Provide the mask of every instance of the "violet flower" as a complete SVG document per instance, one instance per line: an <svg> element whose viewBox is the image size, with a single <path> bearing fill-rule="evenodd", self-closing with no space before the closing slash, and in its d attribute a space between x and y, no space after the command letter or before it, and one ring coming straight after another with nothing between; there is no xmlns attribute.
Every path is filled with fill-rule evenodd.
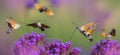
<svg viewBox="0 0 120 55"><path fill-rule="evenodd" d="M26 2L26 6L28 9L34 7L34 5L36 2L37 4L39 0L26 0L25 4Z"/></svg>
<svg viewBox="0 0 120 55"><path fill-rule="evenodd" d="M34 32L33 32L29 34L26 34L24 37L20 38L20 40L16 42L16 46L14 47L14 51L15 55L79 55L81 50L80 49L75 47L73 49L72 47L72 43L70 42L63 43L62 41L55 39L57 40L51 41L49 39L45 38L45 35L43 34L38 34Z"/></svg>
<svg viewBox="0 0 120 55"><path fill-rule="evenodd" d="M97 42L95 46L93 46L92 50L91 55L120 55L120 45L117 40L101 40L98 44Z"/></svg>
<svg viewBox="0 0 120 55"><path fill-rule="evenodd" d="M62 0L49 0L51 5L54 6L58 7L59 5L60 7L61 1Z"/></svg>
<svg viewBox="0 0 120 55"><path fill-rule="evenodd" d="M16 47L15 45L14 51L15 55L39 55L38 48L39 45L37 44L42 41L43 41L43 40L45 36L44 34L40 34L40 35L34 32L30 33L32 34L27 34L18 41L16 43Z"/></svg>
<svg viewBox="0 0 120 55"><path fill-rule="evenodd" d="M44 47L40 47L39 50L41 53L40 55L46 55L44 54L49 55L79 55L81 50L78 48L72 48L72 43L70 42L63 43L63 42L59 40L56 40L52 41L51 42L49 41L45 42Z"/></svg>

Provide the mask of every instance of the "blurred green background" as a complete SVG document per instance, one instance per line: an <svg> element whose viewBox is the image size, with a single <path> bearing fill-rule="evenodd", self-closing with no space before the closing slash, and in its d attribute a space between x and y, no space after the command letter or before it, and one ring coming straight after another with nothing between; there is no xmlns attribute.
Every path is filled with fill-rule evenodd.
<svg viewBox="0 0 120 55"><path fill-rule="evenodd" d="M2 1L2 0L0 2L2 4L0 10L0 55L11 55L9 54L13 55L13 51L12 50L14 46L15 41L20 40L18 39L28 33L33 32L41 33L42 32L38 29L37 29L30 27L26 26L26 24L32 23L38 21L36 20L41 20L41 22L51 27L44 32L48 38L53 39L59 39L63 41L63 42L70 41L72 42L73 46L74 46L78 47L82 49L81 55L86 55L90 54L91 48L91 46L95 45L95 43L100 41L101 40L105 38L101 37L101 29L103 28L107 29L107 31L109 31L113 28L115 28L117 31L117 36L114 38L112 36L112 39L114 39L120 40L120 34L119 36L120 31L119 27L120 22L119 21L120 15L119 17L120 11L120 0L72 0L61 0L60 6L55 7L50 4L49 0L40 0L39 4L41 4L50 8L55 14L54 16L49 16L44 13L40 13L38 10L33 7L32 9L25 9L24 7L23 0L19 1L20 2L15 4L17 4L16 6L10 5L9 6L2 2L10 1L12 1L7 3L12 4L13 1L17 1L15 0L6 0ZM71 40L70 37L72 33L76 26L71 23L74 22L80 25L81 26L95 20L100 20L101 23L100 29L95 31L92 35L93 39L93 42L91 42L86 38L77 30L76 31L73 36ZM5 19L9 17L13 17L18 23L22 25L21 28L20 28L16 30L10 34L6 34L6 32L8 29L7 23L6 23ZM100 17L102 16L100 15L105 13L103 12L108 12L110 13L110 17L104 18L98 18ZM97 14L98 16L94 15Z"/></svg>

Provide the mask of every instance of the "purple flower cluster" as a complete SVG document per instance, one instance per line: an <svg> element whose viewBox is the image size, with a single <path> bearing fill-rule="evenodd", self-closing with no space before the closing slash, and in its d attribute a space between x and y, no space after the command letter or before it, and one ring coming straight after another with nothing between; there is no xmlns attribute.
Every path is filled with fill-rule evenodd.
<svg viewBox="0 0 120 55"><path fill-rule="evenodd" d="M94 45L92 49L91 55L120 55L120 45L117 40L112 40L114 41L110 40L101 40L100 43L96 43L95 47Z"/></svg>
<svg viewBox="0 0 120 55"><path fill-rule="evenodd" d="M46 42L45 43L44 47L40 48L42 47L39 48L40 52L44 52L44 54L43 53L39 55L45 55L45 54L50 55L79 55L80 51L80 49L78 48L72 48L71 50L72 44L71 42L61 43L63 42L59 40L55 40L51 42L50 41ZM43 51L41 51L42 49ZM43 50L43 49L44 49L45 50Z"/></svg>
<svg viewBox="0 0 120 55"><path fill-rule="evenodd" d="M49 0L52 5L57 7L60 6L61 0Z"/></svg>
<svg viewBox="0 0 120 55"><path fill-rule="evenodd" d="M35 3L38 3L39 0L26 0L25 4L26 2L26 7L29 8L35 7L34 6Z"/></svg>
<svg viewBox="0 0 120 55"><path fill-rule="evenodd" d="M79 55L81 50L80 49L75 47L73 49L72 47L72 43L70 42L63 43L62 41L58 40L50 41L49 39L45 39L45 35L43 34L38 34L34 32L33 32L29 34L27 34L18 41L16 42L16 46L14 47L14 51L15 55Z"/></svg>
<svg viewBox="0 0 120 55"><path fill-rule="evenodd" d="M39 54L38 49L38 45L39 47L38 43L42 42L44 39L45 35L44 34L40 34L40 35L34 32L30 33L32 34L27 34L18 41L16 43L16 47L15 45L14 51L15 55L39 55L38 52Z"/></svg>

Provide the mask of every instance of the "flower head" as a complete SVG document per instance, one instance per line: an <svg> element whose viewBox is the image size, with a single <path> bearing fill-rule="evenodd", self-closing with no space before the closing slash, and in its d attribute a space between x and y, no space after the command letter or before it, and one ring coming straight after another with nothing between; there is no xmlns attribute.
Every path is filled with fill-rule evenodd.
<svg viewBox="0 0 120 55"><path fill-rule="evenodd" d="M45 46L46 52L45 50L46 54L53 55L51 54L55 55L53 54L58 55L71 55L69 54L74 55L79 55L80 53L80 49L78 48L72 48L72 43L70 42L63 43L63 42L59 40L55 40L50 42L45 42ZM76 49L76 51L72 51L75 49ZM76 52L78 53L75 53Z"/></svg>
<svg viewBox="0 0 120 55"><path fill-rule="evenodd" d="M50 3L54 6L58 6L56 7L60 6L61 2L61 0L50 0Z"/></svg>
<svg viewBox="0 0 120 55"><path fill-rule="evenodd" d="M38 49L38 45L39 47L38 43L42 41L43 41L43 40L45 36L44 34L40 34L40 35L34 32L33 32L29 34L27 34L23 37L19 39L21 40L17 41L16 40L16 45L14 49L15 55L38 55L39 54Z"/></svg>
<svg viewBox="0 0 120 55"><path fill-rule="evenodd" d="M26 2L26 7L29 8L35 7L34 6L34 4L39 2L37 1L39 0L26 0L25 4Z"/></svg>
<svg viewBox="0 0 120 55"><path fill-rule="evenodd" d="M117 40L112 40L114 41L110 40L102 40L98 43L96 43L96 45L92 47L92 50L91 55L120 55L120 49L119 46L120 48L119 44L120 45Z"/></svg>

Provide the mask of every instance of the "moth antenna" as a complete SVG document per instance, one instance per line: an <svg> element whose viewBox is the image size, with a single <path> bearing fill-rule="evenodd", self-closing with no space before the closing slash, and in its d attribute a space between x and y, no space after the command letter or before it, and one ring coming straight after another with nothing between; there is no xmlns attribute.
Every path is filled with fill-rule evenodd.
<svg viewBox="0 0 120 55"><path fill-rule="evenodd" d="M67 40L71 40L76 30L76 28L75 28L70 36L71 37Z"/></svg>
<svg viewBox="0 0 120 55"><path fill-rule="evenodd" d="M67 40L71 40L71 39L73 36L76 30L76 27L79 25L74 22L71 23L74 24L76 26L71 35L70 34L70 38Z"/></svg>
<svg viewBox="0 0 120 55"><path fill-rule="evenodd" d="M73 25L77 26L79 25L74 22L72 22Z"/></svg>

